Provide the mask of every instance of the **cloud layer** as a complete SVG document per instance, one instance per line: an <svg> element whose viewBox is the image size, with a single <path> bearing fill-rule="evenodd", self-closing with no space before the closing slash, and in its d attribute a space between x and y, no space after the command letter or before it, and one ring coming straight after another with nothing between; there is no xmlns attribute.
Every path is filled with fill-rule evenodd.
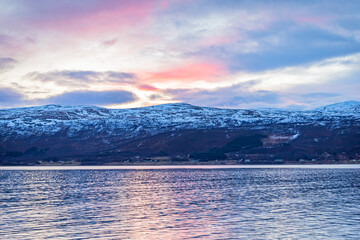
<svg viewBox="0 0 360 240"><path fill-rule="evenodd" d="M130 83L136 78L134 74L129 73L109 71L105 72L85 71L74 71L65 70L61 71L55 71L43 73L36 72L32 72L28 73L25 77L26 78L33 81L48 82L56 83L58 85L68 86L72 86L81 85L79 86L89 85L97 83Z"/></svg>
<svg viewBox="0 0 360 240"><path fill-rule="evenodd" d="M3 107L38 104L34 99L45 99L64 104L94 104L103 106L114 105L120 107L141 106L180 101L206 106L241 107L274 107L299 106L309 108L338 101L360 100L359 90L360 38L360 6L356 0L342 1L294 1L200 0L196 1L172 0L138 0L128 1L106 0L86 0L70 1L40 0L35 4L26 0L0 1L0 89L12 89L0 91Z"/></svg>
<svg viewBox="0 0 360 240"><path fill-rule="evenodd" d="M0 58L0 73L6 71L10 70L15 67L15 66L17 62L17 61L11 58Z"/></svg>
<svg viewBox="0 0 360 240"><path fill-rule="evenodd" d="M51 104L70 105L92 105L105 106L122 104L131 102L136 100L137 96L131 92L119 90L120 91L81 91L67 92L57 95L46 98L36 99L26 99L24 95L10 88L0 88L0 107L6 108L9 107L18 107L22 106L43 105Z"/></svg>
<svg viewBox="0 0 360 240"><path fill-rule="evenodd" d="M129 92L125 91L105 91L101 92L93 91L78 91L72 92L65 93L51 97L46 99L39 101L48 104L52 104L73 105L109 105L126 103L132 101L136 99L135 95Z"/></svg>
<svg viewBox="0 0 360 240"><path fill-rule="evenodd" d="M16 106L22 104L23 99L23 95L15 90L10 88L0 88L0 106L5 107L11 107Z"/></svg>

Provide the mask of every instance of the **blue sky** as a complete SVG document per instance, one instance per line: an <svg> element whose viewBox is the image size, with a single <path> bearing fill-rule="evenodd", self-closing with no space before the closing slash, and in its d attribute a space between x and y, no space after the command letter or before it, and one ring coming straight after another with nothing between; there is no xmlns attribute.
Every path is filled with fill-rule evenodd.
<svg viewBox="0 0 360 240"><path fill-rule="evenodd" d="M66 0L62 1L48 0L30 1L22 0L0 1L0 108L19 107L54 103L61 104L86 104L119 108L144 106L175 102L184 102L196 105L232 108L283 107L310 108L347 100L360 100L360 16L360 5L358 1L284 1L198 0L119 0Z"/></svg>

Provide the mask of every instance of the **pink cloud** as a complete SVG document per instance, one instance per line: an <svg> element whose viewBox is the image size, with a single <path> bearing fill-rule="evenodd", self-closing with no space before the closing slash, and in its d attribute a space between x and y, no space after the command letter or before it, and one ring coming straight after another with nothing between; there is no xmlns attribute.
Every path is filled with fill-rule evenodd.
<svg viewBox="0 0 360 240"><path fill-rule="evenodd" d="M0 33L0 52L2 56L6 56L17 57L22 56L29 53L31 51L29 47L37 42L34 39L26 37L27 38L9 36Z"/></svg>
<svg viewBox="0 0 360 240"><path fill-rule="evenodd" d="M152 82L158 82L179 81L196 81L201 80L210 81L225 74L226 74L226 70L222 64L213 62L199 62L197 63L191 63L183 65L157 72L148 73L146 78Z"/></svg>
<svg viewBox="0 0 360 240"><path fill-rule="evenodd" d="M159 89L153 86L145 84L141 85L137 86L137 87L139 90L148 91L158 91Z"/></svg>
<svg viewBox="0 0 360 240"><path fill-rule="evenodd" d="M169 3L169 1L168 0L164 0L160 3L161 9L166 9L168 7Z"/></svg>
<svg viewBox="0 0 360 240"><path fill-rule="evenodd" d="M38 29L45 29L82 35L103 34L109 32L115 32L125 27L130 27L134 26L150 17L152 13L158 6L158 2L149 0L118 1L112 0L106 0L102 1L86 3L79 5L65 3L53 2L45 3L45 6L41 8L34 7L31 11L32 15L24 17L25 24L29 24Z"/></svg>

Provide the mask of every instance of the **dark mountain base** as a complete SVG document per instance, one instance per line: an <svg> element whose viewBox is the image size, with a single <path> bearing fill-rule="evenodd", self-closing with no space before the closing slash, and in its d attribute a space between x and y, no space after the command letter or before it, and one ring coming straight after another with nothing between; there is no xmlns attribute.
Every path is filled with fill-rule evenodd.
<svg viewBox="0 0 360 240"><path fill-rule="evenodd" d="M275 164L298 163L360 163L360 140L359 127L355 126L333 129L320 126L308 126L283 125L279 124L250 130L247 128L225 129L179 130L125 141L120 138L97 135L93 138L81 137L72 138L60 133L53 136L31 138L14 141L10 139L2 141L0 145L0 165L41 165L56 164L63 165L80 164L85 165L128 164Z"/></svg>

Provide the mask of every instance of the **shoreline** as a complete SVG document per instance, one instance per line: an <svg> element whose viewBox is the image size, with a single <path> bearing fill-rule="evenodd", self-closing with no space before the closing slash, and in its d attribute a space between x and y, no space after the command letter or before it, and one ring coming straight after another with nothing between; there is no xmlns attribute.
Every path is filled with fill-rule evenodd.
<svg viewBox="0 0 360 240"><path fill-rule="evenodd" d="M252 165L105 165L87 166L83 165L63 166L23 166L0 166L0 171L3 170L136 170L177 169L258 169L271 168L275 169L279 168L283 169L288 168L297 169L295 168L302 169L360 169L360 164L299 164L263 165L257 165Z"/></svg>

